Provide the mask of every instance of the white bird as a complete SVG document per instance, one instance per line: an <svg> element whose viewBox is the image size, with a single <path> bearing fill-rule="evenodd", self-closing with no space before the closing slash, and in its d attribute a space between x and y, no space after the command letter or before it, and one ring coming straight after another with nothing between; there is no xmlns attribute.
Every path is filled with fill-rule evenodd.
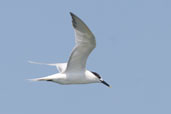
<svg viewBox="0 0 171 114"><path fill-rule="evenodd" d="M102 79L98 73L87 70L86 69L86 62L89 55L96 46L96 42L95 38L93 34L84 22L74 14L70 12L70 14L72 18L72 23L75 33L75 41L76 43L69 58L68 63L62 63L48 64L35 62L29 61L30 63L39 64L43 64L52 66L56 66L59 72L60 73L58 73L48 76L40 78L30 79L33 81L49 81L65 85L70 84L79 84L98 83L102 83L109 87L112 87Z"/></svg>

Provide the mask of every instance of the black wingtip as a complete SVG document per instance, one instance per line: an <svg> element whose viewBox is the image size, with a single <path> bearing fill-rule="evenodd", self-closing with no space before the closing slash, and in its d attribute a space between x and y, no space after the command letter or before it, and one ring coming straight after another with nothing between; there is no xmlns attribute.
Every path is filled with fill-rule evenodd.
<svg viewBox="0 0 171 114"><path fill-rule="evenodd" d="M75 16L71 11L70 14L71 16Z"/></svg>
<svg viewBox="0 0 171 114"><path fill-rule="evenodd" d="M71 11L70 14L72 18L72 23L74 28L76 28L76 23L77 25L75 18L76 17Z"/></svg>

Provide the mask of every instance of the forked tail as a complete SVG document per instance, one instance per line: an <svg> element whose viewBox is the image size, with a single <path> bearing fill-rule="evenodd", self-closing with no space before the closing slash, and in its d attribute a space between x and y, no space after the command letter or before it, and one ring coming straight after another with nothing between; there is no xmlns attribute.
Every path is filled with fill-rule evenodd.
<svg viewBox="0 0 171 114"><path fill-rule="evenodd" d="M33 64L46 65L52 66L56 66L56 64L43 63L36 62L32 61L27 61L32 64Z"/></svg>
<svg viewBox="0 0 171 114"><path fill-rule="evenodd" d="M67 66L67 63L56 63L50 64L52 63L48 64L50 63L41 63L32 61L28 61L29 63L34 64L45 65L52 66L56 66L59 72L64 72Z"/></svg>
<svg viewBox="0 0 171 114"><path fill-rule="evenodd" d="M40 78L28 79L28 80L33 82L38 81L51 81L53 80L48 77L44 77Z"/></svg>

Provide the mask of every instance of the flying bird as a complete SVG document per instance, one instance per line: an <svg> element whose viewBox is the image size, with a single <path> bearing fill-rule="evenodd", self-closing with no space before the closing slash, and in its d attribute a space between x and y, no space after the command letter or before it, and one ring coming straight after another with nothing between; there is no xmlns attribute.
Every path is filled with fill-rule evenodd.
<svg viewBox="0 0 171 114"><path fill-rule="evenodd" d="M106 82L105 82L99 74L95 72L90 71L86 69L86 62L89 55L96 46L96 42L95 37L93 34L84 22L78 17L74 14L70 12L70 14L72 18L72 23L75 33L75 47L74 47L67 63L59 63L51 64L41 63L30 61L28 62L35 64L42 64L52 66L56 66L59 72L59 73L54 74L49 76L39 78L31 79L33 81L47 81L54 82L60 84L66 85L71 84L79 84L98 83L102 83L107 86L110 87L112 87Z"/></svg>

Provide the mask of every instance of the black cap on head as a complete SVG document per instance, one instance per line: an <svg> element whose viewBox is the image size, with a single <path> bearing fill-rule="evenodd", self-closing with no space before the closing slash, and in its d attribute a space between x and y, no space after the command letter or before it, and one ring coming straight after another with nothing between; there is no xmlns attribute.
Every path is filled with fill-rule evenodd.
<svg viewBox="0 0 171 114"><path fill-rule="evenodd" d="M111 88L111 87L108 83L104 81L98 73L94 72L92 72L98 79L99 77L100 82L107 86Z"/></svg>

